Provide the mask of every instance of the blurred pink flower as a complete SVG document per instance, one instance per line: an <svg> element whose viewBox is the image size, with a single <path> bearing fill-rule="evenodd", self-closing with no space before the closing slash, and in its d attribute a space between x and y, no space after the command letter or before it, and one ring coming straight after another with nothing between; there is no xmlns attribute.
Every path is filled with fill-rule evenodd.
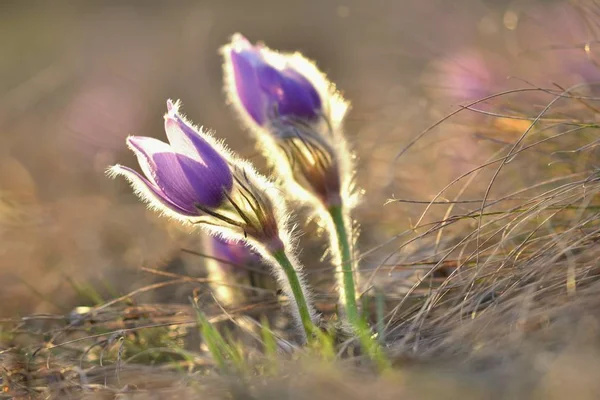
<svg viewBox="0 0 600 400"><path fill-rule="evenodd" d="M64 129L60 129L64 146L72 152L84 158L101 159L95 164L102 169L114 160L114 155L122 150L122 143L127 135L140 130L145 117L140 96L134 87L123 82L107 80L92 80L85 83L75 94L67 105L63 113L62 122Z"/></svg>

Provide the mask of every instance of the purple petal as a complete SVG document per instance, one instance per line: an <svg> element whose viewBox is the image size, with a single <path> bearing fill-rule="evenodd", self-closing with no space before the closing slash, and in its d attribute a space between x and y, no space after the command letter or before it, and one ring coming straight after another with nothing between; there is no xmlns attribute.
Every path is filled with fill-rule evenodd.
<svg viewBox="0 0 600 400"><path fill-rule="evenodd" d="M145 192L146 196L151 195L152 199L148 198L148 200L156 200L161 204L169 208L179 214L182 214L188 216L198 216L198 209L188 210L184 209L173 203L162 191L143 176L136 171L128 167L122 166L116 166L111 169L115 174L119 174L126 177L138 192Z"/></svg>
<svg viewBox="0 0 600 400"><path fill-rule="evenodd" d="M302 88L302 90L307 98L306 101L312 103L313 110L319 110L322 105L320 96L313 84L303 75L293 69L288 67L282 71L282 74L286 76L295 82L298 88Z"/></svg>
<svg viewBox="0 0 600 400"><path fill-rule="evenodd" d="M240 101L248 113L255 121L258 125L263 125L265 121L265 110L267 105L259 84L255 69L258 63L263 65L264 61L258 52L253 50L245 50L241 51L231 50L230 55L231 61L233 68L237 95Z"/></svg>
<svg viewBox="0 0 600 400"><path fill-rule="evenodd" d="M292 115L300 117L311 118L318 117L321 104L320 98L316 90L310 82L303 76L294 70L288 68L283 70L279 70L269 65L259 66L257 72L262 90L266 93L270 101L277 105L277 110L280 115Z"/></svg>
<svg viewBox="0 0 600 400"><path fill-rule="evenodd" d="M228 168L225 174L219 170L214 171L208 166L184 155L175 153L169 145L156 139L145 137L131 137L127 139L129 145L136 154L145 173L151 173L148 177L163 193L172 203L185 210L198 213L196 205L211 207L217 207L223 200L224 196L223 192L231 181L231 175Z"/></svg>
<svg viewBox="0 0 600 400"><path fill-rule="evenodd" d="M264 125L267 119L275 111L280 115L291 115L310 119L318 117L322 105L319 93L310 81L298 71L290 67L280 69L269 63L263 53L269 51L258 45L254 46L239 34L232 39L230 57L233 69L237 95L249 115L260 125Z"/></svg>
<svg viewBox="0 0 600 400"><path fill-rule="evenodd" d="M127 140L128 145L135 153L142 169L150 181L163 192L164 196L179 207L190 212L198 211L194 205L197 202L194 187L189 183L186 175L183 171L177 155L168 144L156 139L148 137L129 137Z"/></svg>
<svg viewBox="0 0 600 400"><path fill-rule="evenodd" d="M157 185L155 178L155 167L150 155L156 152L168 152L172 151L171 147L168 144L154 138L137 136L131 136L127 138L126 142L128 146L136 155L140 166L146 177L152 184ZM152 151L148 150L152 149Z"/></svg>
<svg viewBox="0 0 600 400"><path fill-rule="evenodd" d="M191 126L186 123L177 113L176 108L171 108L168 115L165 118L165 130L170 143L172 147L175 151L209 167L215 171L230 171L227 162L217 150L209 143ZM223 183L229 191L232 185L232 178L226 179Z"/></svg>
<svg viewBox="0 0 600 400"><path fill-rule="evenodd" d="M194 204L210 207L217 207L224 201L225 197L224 193L231 191L233 184L233 179L231 171L227 165L223 168L217 168L213 165L206 166L193 159L181 154L176 154L180 167L191 186L195 196ZM160 167L158 158L156 164Z"/></svg>
<svg viewBox="0 0 600 400"><path fill-rule="evenodd" d="M321 109L322 105L320 96L315 87L306 77L295 70L290 68L284 69L284 74L294 79L299 86L303 87L305 92L308 97L312 102L314 109Z"/></svg>

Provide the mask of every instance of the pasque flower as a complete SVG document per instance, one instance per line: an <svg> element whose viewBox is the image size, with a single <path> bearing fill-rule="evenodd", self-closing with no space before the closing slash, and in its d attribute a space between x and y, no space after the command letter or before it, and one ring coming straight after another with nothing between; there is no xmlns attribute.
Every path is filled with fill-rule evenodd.
<svg viewBox="0 0 600 400"><path fill-rule="evenodd" d="M265 293L272 293L276 288L275 281L270 275L266 263L260 255L244 242L224 238L216 236L207 236L204 241L204 249L207 256L205 263L214 293L223 304L240 304L249 296L255 299ZM247 287L240 288L239 284Z"/></svg>
<svg viewBox="0 0 600 400"><path fill-rule="evenodd" d="M217 236L208 237L207 246L210 250L211 256L215 258L220 263L229 265L229 269L242 269L247 266L253 266L261 263L261 257L252 248L242 242L229 239L225 239Z"/></svg>
<svg viewBox="0 0 600 400"><path fill-rule="evenodd" d="M137 156L143 175L130 168L119 165L114 166L109 170L112 175L122 175L127 178L141 198L160 211L186 223L202 224L213 233L250 241L255 246L265 246L275 250L283 247L287 232L280 229L287 217L281 210L281 204L274 191L267 193L270 183L255 172L251 165L237 158L211 135L196 128L182 117L178 110L178 105L169 101L164 123L169 144L153 138L132 136L127 139L128 146Z"/></svg>
<svg viewBox="0 0 600 400"><path fill-rule="evenodd" d="M225 87L230 101L245 124L256 136L264 154L280 177L280 181L288 196L310 204L330 234L340 298L347 320L358 336L368 353L375 359L385 364L378 346L370 337L369 329L360 318L356 300L355 275L356 271L352 249L354 232L349 213L355 201L353 190L353 154L348 150L342 130L342 123L349 105L314 64L298 53L285 54L274 51L261 44L253 45L239 33L221 50L224 57Z"/></svg>
<svg viewBox="0 0 600 400"><path fill-rule="evenodd" d="M309 119L315 119L320 116L322 103L319 93L309 80L293 68L286 65L281 68L277 68L266 60L265 54L268 50L262 46L252 46L243 36L237 35L233 40L230 53L231 65L233 70L235 89L240 101L252 119L259 125L267 125L272 118L290 116L303 117Z"/></svg>
<svg viewBox="0 0 600 400"><path fill-rule="evenodd" d="M261 44L253 45L239 33L222 50L224 58L225 85L230 101L243 121L255 135L264 154L278 174L288 196L310 204L330 232L335 263L338 267L339 286L342 302L348 307L349 319L358 320L355 297L354 268L352 264L352 229L349 212L355 200L352 192L353 156L348 150L342 130L342 123L348 107L347 103L314 64L298 53L285 54L274 51Z"/></svg>
<svg viewBox="0 0 600 400"><path fill-rule="evenodd" d="M157 201L175 213L190 217L205 215L202 210L208 208L216 208L226 200L226 194L231 192L233 184L233 176L225 158L203 137L179 117L173 104L168 102L169 112L165 117L165 129L170 144L149 137L133 136L127 137L127 145L136 155L144 176L130 168L122 166L115 166L110 170L116 174L122 174L132 182L138 190L151 193L152 197L145 197L150 201Z"/></svg>
<svg viewBox="0 0 600 400"><path fill-rule="evenodd" d="M260 289L266 289L260 284L269 281L270 276L259 254L246 244L242 242L215 236L206 236L204 240L204 250L206 255L205 264L211 284L212 290L218 300L224 305L239 305L247 299L249 294L254 298L257 294L261 293ZM256 288L255 292L247 292L251 287Z"/></svg>
<svg viewBox="0 0 600 400"><path fill-rule="evenodd" d="M353 201L351 186L352 179L352 157L346 147L346 143L341 131L341 124L348 107L347 103L314 64L299 54L283 54L272 50L261 44L253 45L240 34L235 34L228 45L223 48L226 90L231 102L244 122L257 137L262 148L288 188L289 193L306 201L321 204L327 207L340 204L345 197L346 204Z"/></svg>
<svg viewBox="0 0 600 400"><path fill-rule="evenodd" d="M121 175L128 179L138 196L144 200L152 207L184 223L202 226L212 235L243 242L261 254L273 267L273 271L289 297L296 300L295 314L307 334L313 329L312 320L316 319L313 309L306 300L309 294L307 288L302 279L301 268L290 251L290 234L287 224L288 214L283 201L270 181L258 174L250 164L236 157L211 135L195 127L178 112L179 104L167 101L168 112L165 116L165 129L169 143L147 137L128 137L127 144L137 156L143 175L130 168L118 165L109 168L110 175Z"/></svg>

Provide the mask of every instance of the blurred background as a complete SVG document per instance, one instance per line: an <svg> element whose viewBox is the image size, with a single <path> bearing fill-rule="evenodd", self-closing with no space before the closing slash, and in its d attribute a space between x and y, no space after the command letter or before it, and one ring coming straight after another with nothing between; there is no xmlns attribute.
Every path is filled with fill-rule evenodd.
<svg viewBox="0 0 600 400"><path fill-rule="evenodd" d="M184 112L198 124L216 131L232 149L253 161L266 173L263 161L223 100L220 48L236 31L281 51L299 51L315 61L353 104L346 126L347 135L358 156L358 185L366 190L355 216L363 226L359 248L366 252L414 223L424 208L424 204L394 203L383 206L388 198L429 201L449 182L492 157L498 147L519 137L529 124L505 118L489 118L479 112L465 111L435 129L399 157L406 145L424 129L463 105L501 91L522 88L562 88L600 79L594 55L598 30L595 5L573 1L447 1L441 0L387 1L383 0L287 1L58 1L0 0L0 283L0 316L41 312L63 312L84 301L81 295L89 285L106 298L123 294L156 278L140 270L141 266L161 269L182 268L189 274L201 274L202 258L181 252L181 248L199 248L199 238L146 210L123 180L108 180L103 171L113 163L138 166L123 141L130 134L164 138L163 119L166 98L182 99ZM502 99L503 108L528 114L539 112L550 99L527 93L513 100ZM497 186L499 191L527 180L527 168ZM172 289L161 294L163 300L185 299L189 293ZM323 242L303 255L320 259L324 248ZM480 196L486 185L474 184L465 195ZM373 260L386 256L383 251L370 253ZM476 106L485 112L489 101ZM553 160L542 157L541 164L548 165Z"/></svg>

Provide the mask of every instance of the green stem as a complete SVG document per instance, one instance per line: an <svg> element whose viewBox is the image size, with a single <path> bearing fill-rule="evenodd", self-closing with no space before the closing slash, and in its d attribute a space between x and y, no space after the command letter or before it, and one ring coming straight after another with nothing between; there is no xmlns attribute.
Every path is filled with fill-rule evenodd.
<svg viewBox="0 0 600 400"><path fill-rule="evenodd" d="M313 337L313 332L315 328L312 322L310 312L297 274L291 262L283 250L280 250L272 254L275 259L282 268L287 278L297 306L302 325L306 334L307 341L311 341Z"/></svg>
<svg viewBox="0 0 600 400"><path fill-rule="evenodd" d="M341 263L342 285L344 296L343 300L346 316L352 326L357 326L359 319L356 297L356 292L354 278L354 273L352 263L352 254L344 219L342 206L333 206L328 210L336 230L337 245L341 256Z"/></svg>
<svg viewBox="0 0 600 400"><path fill-rule="evenodd" d="M328 210L336 230L335 234L341 258L341 264L342 284L344 295L344 305L347 319L354 330L363 348L369 356L377 365L379 369L383 371L390 368L390 363L379 344L373 340L370 329L366 321L359 316L357 305L351 247L344 218L342 206L332 206Z"/></svg>

